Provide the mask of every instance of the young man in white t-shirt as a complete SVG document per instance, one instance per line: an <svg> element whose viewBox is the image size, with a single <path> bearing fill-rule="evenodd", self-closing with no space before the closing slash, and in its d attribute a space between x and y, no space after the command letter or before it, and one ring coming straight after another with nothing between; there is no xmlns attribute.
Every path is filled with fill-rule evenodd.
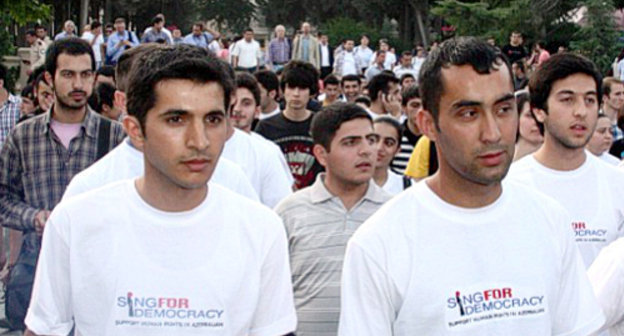
<svg viewBox="0 0 624 336"><path fill-rule="evenodd" d="M250 28L246 28L243 35L243 39L236 42L232 51L232 66L236 69L241 69L246 70L252 73L259 69L260 66L262 66L261 62L262 54L259 43L254 38L254 31Z"/></svg>
<svg viewBox="0 0 624 336"><path fill-rule="evenodd" d="M515 162L510 171L510 178L540 191L553 198L563 205L572 216L568 226L573 233L587 269L602 249L623 234L624 214L624 173L586 151L585 146L589 141L596 126L601 97L601 75L591 61L581 56L567 53L553 55L550 59L544 62L533 75L529 83L529 88L532 110L538 121L544 125L544 143L533 155L529 155Z"/></svg>
<svg viewBox="0 0 624 336"><path fill-rule="evenodd" d="M512 160L518 123L511 70L506 59L497 48L470 36L445 41L428 58L421 71L421 94L424 106L418 116L419 129L436 144L439 166L437 173L389 201L358 230L349 242L344 265L342 283L342 308L339 335L587 335L598 329L604 320L588 282L581 259L568 228L568 217L564 209L553 200L519 184L502 182Z"/></svg>
<svg viewBox="0 0 624 336"><path fill-rule="evenodd" d="M67 335L74 327L76 335L282 335L294 331L296 323L288 261L286 237L281 220L265 207L209 182L227 136L227 109L233 89L232 77L219 60L186 55L182 46L168 46L153 50L137 61L129 82L128 101L129 116L124 120L125 128L144 154L144 175L135 180L122 181L62 202L55 210L47 223L30 308L26 318L27 335Z"/></svg>

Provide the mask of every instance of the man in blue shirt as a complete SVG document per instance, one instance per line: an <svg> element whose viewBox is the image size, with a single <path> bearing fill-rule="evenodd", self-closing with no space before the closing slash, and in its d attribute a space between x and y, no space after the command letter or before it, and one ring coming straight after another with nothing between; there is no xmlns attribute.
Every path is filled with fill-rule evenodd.
<svg viewBox="0 0 624 336"><path fill-rule="evenodd" d="M192 32L193 33L186 35L182 43L189 44L203 48L207 48L213 38L212 34L204 32L204 25L202 22L198 22L193 25Z"/></svg>
<svg viewBox="0 0 624 336"><path fill-rule="evenodd" d="M107 60L110 65L115 65L121 55L125 50L136 46L139 44L139 40L134 33L126 30L126 24L124 18L117 18L115 21L115 27L116 31L108 37L106 55L107 53Z"/></svg>
<svg viewBox="0 0 624 336"><path fill-rule="evenodd" d="M164 20L161 16L157 16L152 19L152 29L148 29L142 36L141 43L153 43L151 42L159 43L172 44L171 38L165 33L163 29L164 25Z"/></svg>

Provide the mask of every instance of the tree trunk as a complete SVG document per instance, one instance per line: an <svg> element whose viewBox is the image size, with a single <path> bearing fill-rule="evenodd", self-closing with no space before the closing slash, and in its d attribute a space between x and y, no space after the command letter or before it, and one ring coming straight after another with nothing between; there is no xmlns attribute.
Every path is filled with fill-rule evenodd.
<svg viewBox="0 0 624 336"><path fill-rule="evenodd" d="M89 0L81 0L80 3L80 17L79 19L80 23L78 29L76 30L82 33L82 31L81 31L88 22L89 4Z"/></svg>
<svg viewBox="0 0 624 336"><path fill-rule="evenodd" d="M425 51L428 47L428 39L427 28L424 24L423 21L423 17L421 8L417 7L414 9L414 13L416 18L416 22L418 26L418 30L422 44L425 49Z"/></svg>
<svg viewBox="0 0 624 336"><path fill-rule="evenodd" d="M112 0L104 0L104 23L108 23L112 21L112 14L111 16L112 10Z"/></svg>

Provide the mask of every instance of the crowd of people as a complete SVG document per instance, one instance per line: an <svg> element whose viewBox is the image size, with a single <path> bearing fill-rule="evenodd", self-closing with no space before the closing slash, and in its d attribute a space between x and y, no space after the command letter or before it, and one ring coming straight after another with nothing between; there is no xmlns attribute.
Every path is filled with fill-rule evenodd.
<svg viewBox="0 0 624 336"><path fill-rule="evenodd" d="M79 38L71 20L52 42L44 26L26 32L31 49L29 83L18 96L6 90L7 68L0 66L0 225L11 230L1 260L6 266L6 327L25 330L25 335L345 335L624 335L624 173L621 160L624 156L624 83L617 76L604 78L590 59L561 50L551 56L541 41L528 54L521 32L513 32L505 47L468 36L450 39L427 49L422 46L398 53L383 38L375 48L367 35L330 44L329 37L304 21L296 35L288 39L285 26L278 25L264 49L249 28L233 43L197 22L188 35L165 28L165 17L159 13L138 37L120 17L110 26L93 21Z"/></svg>

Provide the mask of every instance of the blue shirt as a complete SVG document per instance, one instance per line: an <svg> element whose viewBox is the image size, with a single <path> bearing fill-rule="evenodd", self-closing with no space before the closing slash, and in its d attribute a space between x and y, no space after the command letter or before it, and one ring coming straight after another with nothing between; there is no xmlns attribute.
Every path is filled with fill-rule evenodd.
<svg viewBox="0 0 624 336"><path fill-rule="evenodd" d="M160 40L164 41L167 44L172 44L172 42L169 37L165 32L161 30L161 31L157 33L154 29L147 31L142 37L141 42L142 43L150 43L157 42Z"/></svg>
<svg viewBox="0 0 624 336"><path fill-rule="evenodd" d="M309 61L309 45L310 41L309 37L302 37L301 41L302 55L302 60L307 61Z"/></svg>
<svg viewBox="0 0 624 336"><path fill-rule="evenodd" d="M197 46L203 48L208 48L208 46L214 37L212 35L208 33L204 33L201 35L197 36L191 33L184 37L183 42L182 40L183 43L192 45Z"/></svg>
<svg viewBox="0 0 624 336"><path fill-rule="evenodd" d="M106 54L115 65L121 55L128 47L124 45L118 47L118 43L122 41L129 40L132 47L139 45L138 39L134 33L126 30L121 34L117 31L112 34L108 37Z"/></svg>

